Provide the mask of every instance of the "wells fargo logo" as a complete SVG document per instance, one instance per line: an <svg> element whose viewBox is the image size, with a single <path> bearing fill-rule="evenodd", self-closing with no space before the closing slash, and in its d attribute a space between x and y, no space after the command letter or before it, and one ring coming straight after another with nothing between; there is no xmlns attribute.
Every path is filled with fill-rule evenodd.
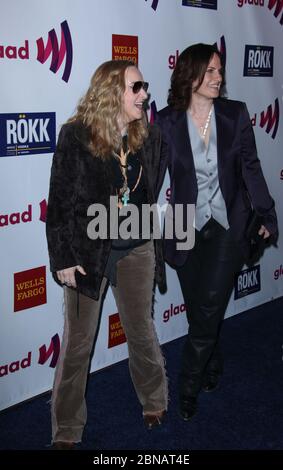
<svg viewBox="0 0 283 470"><path fill-rule="evenodd" d="M108 344L108 348L111 348L124 343L126 342L126 339L124 331L121 324L121 323L118 312L109 316L109 327Z"/></svg>
<svg viewBox="0 0 283 470"><path fill-rule="evenodd" d="M112 34L112 60L129 60L133 62L138 66L138 36L120 35Z"/></svg>
<svg viewBox="0 0 283 470"><path fill-rule="evenodd" d="M46 266L36 268L17 273L14 274L14 312L15 312L30 308L44 304L47 302L46 289Z"/></svg>
<svg viewBox="0 0 283 470"><path fill-rule="evenodd" d="M279 124L280 114L279 101L277 97L274 102L274 106L271 105L271 104L267 107L268 108L260 113L259 121L259 125L260 127L265 129L265 132L271 135L272 139L275 139L277 132ZM253 126L257 125L257 120L258 118L256 112L251 120Z"/></svg>
<svg viewBox="0 0 283 470"><path fill-rule="evenodd" d="M68 82L71 73L73 57L72 39L67 21L66 20L61 23L61 40L59 45L58 37L54 28L48 32L48 37L45 45L42 37L36 40L37 48L37 60L43 65L51 55L51 60L50 69L53 73L57 73L65 59L65 64L62 79L66 82ZM13 45L0 45L0 58L26 60L30 59L30 45L28 40L24 40L24 44L20 47Z"/></svg>

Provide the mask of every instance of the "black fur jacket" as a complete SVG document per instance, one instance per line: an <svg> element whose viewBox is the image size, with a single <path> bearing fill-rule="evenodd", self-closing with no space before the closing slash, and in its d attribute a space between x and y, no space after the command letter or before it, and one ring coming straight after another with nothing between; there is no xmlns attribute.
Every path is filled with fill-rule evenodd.
<svg viewBox="0 0 283 470"><path fill-rule="evenodd" d="M114 195L108 162L93 156L88 148L88 133L86 128L77 123L67 123L61 129L52 164L46 226L50 265L55 280L59 283L56 275L56 271L78 265L82 266L88 275L83 276L76 270L76 279L78 291L96 300L98 299L100 287L106 264L111 248L111 239L99 239L93 240L88 237L87 227L92 218L87 215L88 207L94 203L101 203L109 210L110 195ZM142 162L149 205L157 202L155 194L159 168L161 138L159 129L155 126L150 126L149 135L142 148L138 152L138 156ZM155 279L161 292L166 291L165 270L162 251L162 240L154 240L156 263Z"/></svg>

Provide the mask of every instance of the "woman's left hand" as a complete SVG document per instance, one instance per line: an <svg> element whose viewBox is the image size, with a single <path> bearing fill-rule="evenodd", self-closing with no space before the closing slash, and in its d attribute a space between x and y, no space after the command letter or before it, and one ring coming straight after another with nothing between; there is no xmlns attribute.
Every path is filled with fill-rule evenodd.
<svg viewBox="0 0 283 470"><path fill-rule="evenodd" d="M263 236L263 239L266 239L270 237L270 233L264 225L261 225L261 226L258 233L261 236Z"/></svg>

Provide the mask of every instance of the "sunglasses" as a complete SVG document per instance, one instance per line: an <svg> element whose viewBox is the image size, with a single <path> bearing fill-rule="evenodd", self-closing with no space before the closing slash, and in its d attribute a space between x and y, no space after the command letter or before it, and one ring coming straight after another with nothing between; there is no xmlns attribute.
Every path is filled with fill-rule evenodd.
<svg viewBox="0 0 283 470"><path fill-rule="evenodd" d="M131 84L129 84L130 88L132 88L133 93L135 94L139 93L142 88L146 93L147 91L150 83L141 81L137 81L135 82L131 82Z"/></svg>

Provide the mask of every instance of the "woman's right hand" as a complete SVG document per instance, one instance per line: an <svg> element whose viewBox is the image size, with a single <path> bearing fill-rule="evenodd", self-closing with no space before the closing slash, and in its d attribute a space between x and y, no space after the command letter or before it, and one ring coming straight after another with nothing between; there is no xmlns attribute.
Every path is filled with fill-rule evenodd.
<svg viewBox="0 0 283 470"><path fill-rule="evenodd" d="M86 275L86 273L82 266L78 265L76 266L57 271L56 273L59 280L62 284L67 286L77 288L75 276L75 271L78 270L82 275Z"/></svg>

